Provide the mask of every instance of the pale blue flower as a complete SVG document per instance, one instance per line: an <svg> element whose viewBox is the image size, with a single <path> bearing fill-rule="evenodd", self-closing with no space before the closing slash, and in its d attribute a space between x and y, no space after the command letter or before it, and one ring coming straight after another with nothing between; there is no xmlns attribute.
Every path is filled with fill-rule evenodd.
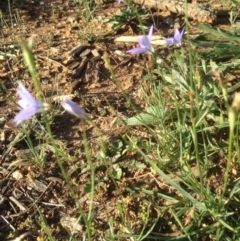
<svg viewBox="0 0 240 241"><path fill-rule="evenodd" d="M17 92L20 97L20 99L18 102L19 105L22 109L15 117L13 120L14 124L17 125L30 118L34 115L38 113L42 112L43 109L46 109L50 106L46 103L42 103L34 98L31 94L19 80L18 84L18 88Z"/></svg>
<svg viewBox="0 0 240 241"><path fill-rule="evenodd" d="M84 118L86 118L86 114L84 110L85 109L80 108L77 104L69 99L67 99L61 103L62 107L69 113L77 117Z"/></svg>
<svg viewBox="0 0 240 241"><path fill-rule="evenodd" d="M149 54L154 51L154 50L151 44L153 30L153 26L152 25L147 36L145 35L139 36L138 40L140 47L131 49L132 50L127 51L127 53L134 54L139 54L143 53L145 54Z"/></svg>
<svg viewBox="0 0 240 241"><path fill-rule="evenodd" d="M185 27L181 30L183 31L179 31L177 28L174 33L174 37L168 38L166 40L167 45L173 45L180 46L181 44L181 42L185 28Z"/></svg>

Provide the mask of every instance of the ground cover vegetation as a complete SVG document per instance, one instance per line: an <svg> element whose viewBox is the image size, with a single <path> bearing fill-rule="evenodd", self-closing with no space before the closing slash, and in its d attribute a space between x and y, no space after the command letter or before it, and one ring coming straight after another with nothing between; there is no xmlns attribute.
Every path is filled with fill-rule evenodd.
<svg viewBox="0 0 240 241"><path fill-rule="evenodd" d="M239 1L227 0L205 2L201 1L147 1L143 3L136 0L103 1L53 0L45 1L9 0L0 2L0 103L1 107L0 118L0 240L129 240L133 241L148 240L240 240L240 184L239 177L240 166L239 132L240 86L239 82L240 42Z"/></svg>

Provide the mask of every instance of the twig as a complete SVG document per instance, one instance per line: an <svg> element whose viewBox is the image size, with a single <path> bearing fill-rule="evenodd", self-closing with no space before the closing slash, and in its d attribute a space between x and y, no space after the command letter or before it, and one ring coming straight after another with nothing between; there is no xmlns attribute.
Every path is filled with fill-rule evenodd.
<svg viewBox="0 0 240 241"><path fill-rule="evenodd" d="M9 223L7 219L5 219L1 214L1 217L9 226L14 232L15 230L15 228Z"/></svg>
<svg viewBox="0 0 240 241"><path fill-rule="evenodd" d="M9 199L18 206L21 211L23 211L27 210L15 197L11 196L10 195Z"/></svg>
<svg viewBox="0 0 240 241"><path fill-rule="evenodd" d="M57 204L51 203L41 202L42 204L50 206L61 207L65 207L65 205L61 204Z"/></svg>
<svg viewBox="0 0 240 241"><path fill-rule="evenodd" d="M113 40L116 42L138 42L138 36L120 36ZM151 44L154 45L166 45L166 41L164 37L157 35L153 35L155 36L152 36Z"/></svg>

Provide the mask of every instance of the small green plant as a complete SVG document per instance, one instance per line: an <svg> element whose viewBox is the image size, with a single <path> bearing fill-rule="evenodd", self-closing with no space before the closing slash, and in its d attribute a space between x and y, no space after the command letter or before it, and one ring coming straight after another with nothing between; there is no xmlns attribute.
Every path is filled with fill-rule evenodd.
<svg viewBox="0 0 240 241"><path fill-rule="evenodd" d="M137 9L133 4L129 4L126 9L124 8L121 9L121 13L115 15L106 21L106 22L114 24L112 25L112 29L113 31L117 31L121 29L124 25L130 25L132 29L137 30L135 31L142 30L142 27L146 25L145 15L149 12L147 11L149 10L141 8Z"/></svg>

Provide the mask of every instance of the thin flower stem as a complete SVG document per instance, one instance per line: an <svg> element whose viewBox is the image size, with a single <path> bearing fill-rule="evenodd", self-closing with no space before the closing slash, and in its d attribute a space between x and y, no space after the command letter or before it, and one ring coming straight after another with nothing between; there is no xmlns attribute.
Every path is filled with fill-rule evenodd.
<svg viewBox="0 0 240 241"><path fill-rule="evenodd" d="M198 145L197 131L195 122L194 105L193 107L194 103L193 98L190 98L190 104L191 106L190 111L191 111L190 115L192 126L192 134L194 145L196 161L199 173L200 179L200 193L202 199L203 197L203 181L202 168L200 164L199 152Z"/></svg>
<svg viewBox="0 0 240 241"><path fill-rule="evenodd" d="M235 128L236 116L235 110L231 108L230 107L228 112L229 122L229 129L230 129L229 133L228 150L228 157L226 165L226 169L224 177L224 183L222 192L221 197L222 198L223 198L226 192L227 186L229 180L228 180L231 163L232 158L233 146L234 132Z"/></svg>

